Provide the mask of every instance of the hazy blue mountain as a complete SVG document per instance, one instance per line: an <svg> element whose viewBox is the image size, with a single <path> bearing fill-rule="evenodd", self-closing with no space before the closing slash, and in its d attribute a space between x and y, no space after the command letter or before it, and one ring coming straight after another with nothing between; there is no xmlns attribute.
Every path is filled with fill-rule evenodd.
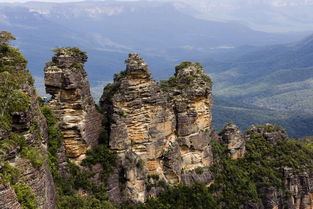
<svg viewBox="0 0 313 209"><path fill-rule="evenodd" d="M220 61L211 61L206 64L206 68L215 82L215 94L217 98L223 98L224 102L217 103L215 108L216 120L216 124L220 128L223 122L225 122L232 117L229 116L238 113L234 120L244 127L252 123L262 123L265 121L275 122L285 127L294 135L312 135L313 133L311 125L313 121L313 62L312 58L313 54L313 35L301 41L294 44L284 45L278 45L259 48L245 48L241 54L237 51L229 52L227 58L215 58ZM295 132L292 130L301 130L303 131Z"/></svg>
<svg viewBox="0 0 313 209"><path fill-rule="evenodd" d="M312 37L296 44L282 45L284 43L291 43L301 38L301 34L279 34L267 33L253 30L239 23L210 21L196 18L197 14L190 15L175 4L158 2L125 2L113 1L95 2L65 3L44 3L34 2L22 4L0 4L0 29L11 31L19 40L14 44L20 48L29 61L29 67L32 73L36 76L38 81L42 81L44 63L51 59L51 49L62 46L77 46L88 52L89 58L87 68L95 96L100 95L104 85L112 80L113 74L119 72L124 69L124 61L130 51L139 52L149 64L156 79L167 78L173 74L175 65L185 60L198 61L205 64L208 71L213 78L215 94L227 101L234 101L237 106L229 108L224 104L217 103L214 112L218 129L228 116L239 110L243 110L237 122L244 127L251 123L262 123L268 119L277 118L280 113L286 115L276 120L279 124L293 117L303 117L298 112L302 110L310 111L313 103L311 93L312 79ZM268 117L262 117L264 109L275 109L266 113ZM290 117L284 110L290 110L294 111ZM292 130L293 126L285 126ZM258 113L252 115L253 110ZM42 87L39 92L44 92ZM236 107L246 107L241 109Z"/></svg>
<svg viewBox="0 0 313 209"><path fill-rule="evenodd" d="M292 34L274 34L251 30L246 26L236 23L232 23L201 20L181 12L171 3L153 2L124 2L112 1L95 2L65 3L60 4L33 2L22 4L0 4L0 27L5 30L9 30L17 36L19 41L17 45L29 59L29 67L34 75L41 76L44 63L50 59L51 54L50 50L59 46L77 46L88 52L90 58L87 67L92 81L110 81L113 74L123 69L123 61L129 52L135 51L140 53L150 65L156 78L165 78L172 74L175 65L184 60L204 61L212 53L243 45L256 45L256 46L289 42L293 41L300 36Z"/></svg>

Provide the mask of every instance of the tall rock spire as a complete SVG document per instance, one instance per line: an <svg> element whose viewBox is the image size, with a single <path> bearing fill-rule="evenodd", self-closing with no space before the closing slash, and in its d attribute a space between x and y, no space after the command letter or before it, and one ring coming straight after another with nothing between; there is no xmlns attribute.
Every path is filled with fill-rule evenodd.
<svg viewBox="0 0 313 209"><path fill-rule="evenodd" d="M211 125L211 86L210 79L204 75L203 69L196 64L192 64L176 71L176 77L171 79L160 86L151 76L148 66L137 54L131 53L126 61L126 70L115 76L114 83L106 86L100 103L110 122L110 132L109 140L110 148L118 152L120 167L126 181L125 188L126 193L130 200L137 201L145 201L147 197L156 195L163 189L158 186L164 183L169 184L201 182L208 183L212 180L207 168L211 164L212 158L210 143ZM200 175L194 171L199 167L204 170ZM110 191L116 191L111 184Z"/></svg>
<svg viewBox="0 0 313 209"><path fill-rule="evenodd" d="M77 48L57 48L51 62L48 62L45 71L45 80L46 92L52 96L52 97L48 104L61 122L61 128L64 135L64 143L66 154L73 162L80 162L84 157L87 150L88 149L97 145L100 132L101 132L102 116L96 109L95 104L90 92L90 87L87 79L87 75L84 69L84 65L88 56Z"/></svg>

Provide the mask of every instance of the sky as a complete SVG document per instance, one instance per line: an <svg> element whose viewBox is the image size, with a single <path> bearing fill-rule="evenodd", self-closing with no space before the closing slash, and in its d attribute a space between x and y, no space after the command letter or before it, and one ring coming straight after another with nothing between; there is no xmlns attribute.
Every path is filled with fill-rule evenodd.
<svg viewBox="0 0 313 209"><path fill-rule="evenodd" d="M81 0L32 0L31 1L46 2L60 2L58 3L67 2L74 2L83 1ZM5 1L5 3L16 2L20 3L29 2L30 0L0 0L0 3L4 3Z"/></svg>

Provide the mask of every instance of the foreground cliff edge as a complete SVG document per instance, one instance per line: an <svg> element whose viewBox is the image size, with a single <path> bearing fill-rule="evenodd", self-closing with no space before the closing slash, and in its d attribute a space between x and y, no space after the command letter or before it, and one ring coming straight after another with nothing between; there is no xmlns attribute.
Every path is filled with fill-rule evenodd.
<svg viewBox="0 0 313 209"><path fill-rule="evenodd" d="M212 82L199 63L184 62L176 67L174 76L158 83L152 78L147 64L135 53L129 54L124 71L114 76L114 82L106 86L100 101L100 107L96 106L91 96L84 66L88 56L77 48L57 48L51 61L46 64L45 71L46 92L52 96L48 103L37 98L31 77L26 68L26 61L18 51L9 45L9 41L15 39L10 33L1 31L0 36L0 82L1 86L0 101L1 108L0 123L0 208L65 208L132 208L136 209L165 208L256 208L285 208L306 209L313 208L313 146L312 139L299 140L289 139L285 130L275 125L267 124L260 126L253 126L243 134L234 123L226 124L223 130L217 134L212 125Z"/></svg>

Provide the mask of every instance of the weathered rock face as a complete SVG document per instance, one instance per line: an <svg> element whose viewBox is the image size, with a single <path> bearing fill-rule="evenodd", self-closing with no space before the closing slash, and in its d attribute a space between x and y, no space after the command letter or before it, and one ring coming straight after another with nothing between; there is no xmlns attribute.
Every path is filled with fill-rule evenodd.
<svg viewBox="0 0 313 209"><path fill-rule="evenodd" d="M46 122L44 117L40 111L38 102L36 92L33 86L26 83L23 88L26 93L30 96L31 105L27 111L14 113L13 118L12 130L16 133L22 134L25 138L27 144L32 147L40 151L42 156L45 156L47 153L47 141L48 139ZM54 186L54 182L48 164L44 157L42 163L42 164L39 168L35 168L29 161L23 158L18 157L9 161L19 170L20 174L19 183L25 184L29 185L32 190L38 198L38 204L40 208L51 209L56 207L56 192Z"/></svg>
<svg viewBox="0 0 313 209"><path fill-rule="evenodd" d="M5 209L21 209L21 206L14 191L11 187L6 185L0 184L0 208Z"/></svg>
<svg viewBox="0 0 313 209"><path fill-rule="evenodd" d="M221 138L222 142L226 144L228 148L230 155L232 159L238 159L244 157L245 149L245 139L243 135L241 134L240 130L236 125L232 123L228 123L223 129L221 132Z"/></svg>
<svg viewBox="0 0 313 209"><path fill-rule="evenodd" d="M267 124L260 126L253 126L246 132L248 133L246 136L248 141L249 139L249 135L251 135L251 133L258 134L265 138L265 139L271 143L271 144L276 145L278 141L284 140L288 139L288 135L286 131L280 127L272 124L267 123Z"/></svg>
<svg viewBox="0 0 313 209"><path fill-rule="evenodd" d="M115 83L106 91L101 99L101 104L106 111L109 117L111 125L110 130L110 147L118 152L125 170L125 176L127 179L126 186L126 190L132 200L145 201L145 175L151 174L163 176L163 162L162 157L165 150L169 149L172 143L175 143L175 117L172 109L165 96L156 82L150 76L147 64L135 54L130 54L125 72L115 79Z"/></svg>
<svg viewBox="0 0 313 209"><path fill-rule="evenodd" d="M285 187L291 196L287 196L289 197L284 196L283 192L278 190L274 187L266 187L262 188L259 192L262 196L262 203L255 205L251 208L278 209L288 208L293 209L313 209L313 191L312 187L313 181L313 175L306 173L294 174L291 169L285 168L284 171L284 177L283 175Z"/></svg>
<svg viewBox="0 0 313 209"><path fill-rule="evenodd" d="M291 169L284 168L284 173L285 185L288 191L290 192L291 196L288 202L289 208L304 209L312 209L313 207L313 175L312 173L308 173L294 174Z"/></svg>
<svg viewBox="0 0 313 209"><path fill-rule="evenodd" d="M33 85L31 76L26 68L26 61L19 52L7 45L1 43L1 55L0 59L1 63L5 68L1 69L2 76L0 82L1 87L7 91L13 88L15 92L19 92L20 97L23 97L23 104L18 103L20 98L14 98L18 101L13 111L9 112L7 116L11 119L10 127L5 133L0 131L0 146L1 150L0 157L0 208L22 208L23 206L19 203L13 187L21 185L27 186L36 197L38 208L51 209L56 208L56 195L53 181L49 167L45 157L47 153L47 129L46 122L39 108L36 91ZM39 163L35 167L27 156L31 152L35 154ZM13 174L2 175L5 169L5 164L15 170ZM2 181L1 177L8 176L16 175L14 183L8 180ZM15 86L6 85L5 79L13 79ZM10 99L10 94L7 98ZM19 108L23 106L25 108Z"/></svg>
<svg viewBox="0 0 313 209"><path fill-rule="evenodd" d="M91 97L89 84L87 79L87 75L83 67L86 60L87 60L87 56L76 48L62 48L56 50L56 53L52 59L52 62L47 63L45 70L45 80L46 92L52 95L49 105L55 114L61 122L61 127L64 137L64 143L66 154L73 162L79 163L84 157L87 150L88 149L98 144L98 138L101 131L102 115L97 112L93 98Z"/></svg>
<svg viewBox="0 0 313 209"><path fill-rule="evenodd" d="M56 194L53 181L48 164L44 158L42 160L42 165L38 168L34 168L32 164L26 159L19 156L19 148L17 148L8 153L8 157L3 160L7 160L11 166L13 166L19 170L20 176L17 184L25 184L29 186L39 200L37 201L39 208L51 209L55 208L56 200ZM25 137L25 144L41 153L41 157L47 155L47 129L45 120L40 112L36 94L35 95L34 87L25 83L24 90L30 98L31 103L27 111L14 113L12 119L12 132ZM0 203L1 208L21 208L20 204L17 201L14 193L9 185L1 185L0 188L1 199L6 196L10 196L10 198L4 199Z"/></svg>
<svg viewBox="0 0 313 209"><path fill-rule="evenodd" d="M284 191L280 190L273 186L261 188L258 192L262 197L262 203L261 203L251 208L258 208L281 209L285 208L298 209L313 209L313 175L310 170L306 171L295 171L291 168L285 167L283 169L283 174L282 178L284 182L284 186L286 190L290 195L286 196ZM250 140L251 135L258 135L263 137L274 146L280 141L288 139L288 135L286 131L280 127L272 124L264 124L266 125L253 126L247 131L245 136L246 140Z"/></svg>
<svg viewBox="0 0 313 209"><path fill-rule="evenodd" d="M211 109L212 105L212 96L211 94L212 86L210 78L204 74L204 69L197 63L192 63L186 62L176 67L175 78L171 79L175 81L175 85L172 85L170 80L169 86L163 85L163 89L168 92L174 107L177 123L177 128L176 133L181 153L182 161L182 169L185 171L190 171L200 167L207 167L211 165L213 158L210 144L212 129L211 123L212 119Z"/></svg>
<svg viewBox="0 0 313 209"><path fill-rule="evenodd" d="M212 157L210 145L211 123L211 84L203 80L203 71L191 65L176 72L176 76L182 83L187 79L192 78L191 88L182 89L171 86L167 93L152 79L146 63L136 54L130 54L126 62L127 66L125 71L115 77L114 83L107 86L101 99L100 103L110 121L110 148L117 151L122 172L126 182L124 191L128 199L135 201L144 201L149 196L155 196L162 188L155 187L157 181L150 176L158 176L158 181L163 181L168 184L201 182L208 183L212 180L210 174L205 167L211 165ZM110 191L116 195L116 184L111 184ZM205 168L200 173L193 172L198 167ZM116 196L115 200L120 199Z"/></svg>

